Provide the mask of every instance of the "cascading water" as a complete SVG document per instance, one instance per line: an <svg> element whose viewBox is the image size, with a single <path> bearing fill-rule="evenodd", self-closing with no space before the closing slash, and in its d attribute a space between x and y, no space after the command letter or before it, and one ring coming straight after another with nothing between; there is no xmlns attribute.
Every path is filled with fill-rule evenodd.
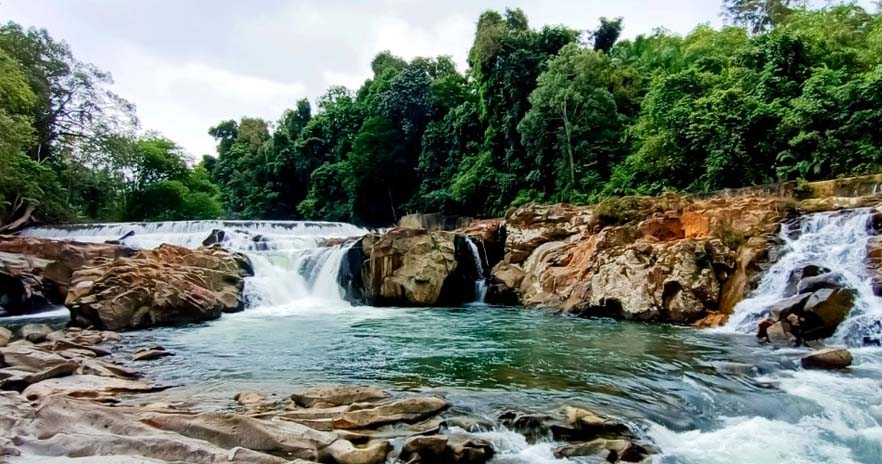
<svg viewBox="0 0 882 464"><path fill-rule="evenodd" d="M877 343L881 340L880 323L882 319L882 300L874 294L866 262L867 258L866 243L873 234L871 209L860 209L837 212L818 213L802 217L794 228L783 227L778 237L783 245L779 251L780 257L763 276L752 296L739 303L728 323L727 328L744 333L755 333L757 321L768 316L767 309L773 304L787 297L787 291L791 276L806 266L815 265L823 267L844 277L845 286L857 290L857 297L853 308L834 336L834 341L858 347L868 341Z"/></svg>
<svg viewBox="0 0 882 464"><path fill-rule="evenodd" d="M483 304L485 301L487 290L487 284L483 269L484 268L479 250L473 238L467 237L467 241L474 260L475 265L478 275L475 282L475 299L474 303Z"/></svg>
<svg viewBox="0 0 882 464"><path fill-rule="evenodd" d="M151 249L165 243L194 248L207 243L217 243L230 250L245 253L251 260L256 274L247 280L244 293L250 307L280 306L296 301L315 300L332 306L346 304L342 297L337 278L341 263L352 243L328 247L319 247L323 240L364 235L367 231L349 224L329 222L259 221L182 221L176 222L99 224L33 228L23 231L21 235L55 239L70 239L89 242L117 241L132 248Z"/></svg>

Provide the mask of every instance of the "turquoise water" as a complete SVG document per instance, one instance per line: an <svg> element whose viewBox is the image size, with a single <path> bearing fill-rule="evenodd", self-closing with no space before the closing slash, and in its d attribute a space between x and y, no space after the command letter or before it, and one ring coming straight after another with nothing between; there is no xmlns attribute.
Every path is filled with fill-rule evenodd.
<svg viewBox="0 0 882 464"><path fill-rule="evenodd" d="M574 318L535 310L490 307L440 308L406 308L335 307L317 304L257 308L201 325L136 332L125 337L126 350L157 343L178 354L152 363L147 371L153 380L180 386L161 394L168 399L190 401L204 408L230 408L236 391L257 390L283 395L301 387L331 384L372 384L397 392L425 392L445 394L461 412L492 419L501 410L551 411L568 404L585 406L626 421L647 440L657 442L667 454L657 458L662 463L795 462L877 463L882 449L882 435L874 437L880 418L864 413L867 407L882 408L882 363L878 350L857 350L858 368L848 374L806 372L796 369L802 350L774 349L759 344L751 336L681 327ZM494 437L510 450L499 462L553 462L550 445L530 446L507 434ZM783 454L760 454L748 461L739 457L764 440ZM869 383L875 390L862 389Z"/></svg>

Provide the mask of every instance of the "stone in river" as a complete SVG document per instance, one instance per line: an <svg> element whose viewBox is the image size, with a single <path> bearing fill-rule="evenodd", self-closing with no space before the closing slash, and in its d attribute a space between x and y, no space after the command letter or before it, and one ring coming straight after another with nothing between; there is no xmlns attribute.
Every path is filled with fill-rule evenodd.
<svg viewBox="0 0 882 464"><path fill-rule="evenodd" d="M46 337L53 331L47 324L26 324L19 329L17 334L21 338L29 341L33 343L39 343L46 340Z"/></svg>
<svg viewBox="0 0 882 464"><path fill-rule="evenodd" d="M828 348L816 351L805 356L801 360L801 364L803 368L810 369L844 369L852 364L853 358L850 352L844 348Z"/></svg>
<svg viewBox="0 0 882 464"><path fill-rule="evenodd" d="M148 349L144 350L141 350L132 355L132 361L142 361L153 360L158 359L163 357L174 356L174 353L167 351L163 349Z"/></svg>

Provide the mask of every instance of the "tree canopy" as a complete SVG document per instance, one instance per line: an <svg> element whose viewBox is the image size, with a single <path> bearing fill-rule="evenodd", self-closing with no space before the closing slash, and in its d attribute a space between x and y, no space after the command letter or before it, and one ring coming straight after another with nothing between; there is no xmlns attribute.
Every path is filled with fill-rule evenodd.
<svg viewBox="0 0 882 464"><path fill-rule="evenodd" d="M613 195L697 192L800 179L814 180L882 171L882 14L848 3L814 9L798 0L725 0L721 11L731 24L718 28L700 25L684 36L659 29L621 40L627 19L601 17L595 25L533 27L522 10L487 11L478 16L466 70L458 70L450 56L404 59L384 50L371 61L371 75L358 89L332 87L313 103L298 100L274 122L252 117L217 122L208 132L217 142L217 152L196 164L172 141L138 127L132 106L107 90L110 75L75 59L67 46L40 30L25 30L12 23L0 28L0 209L5 223L29 208L38 210L44 220L183 219L222 217L253 219L314 219L348 221L372 227L388 226L410 212L437 212L478 217L498 216L513 206L532 201L588 203Z"/></svg>

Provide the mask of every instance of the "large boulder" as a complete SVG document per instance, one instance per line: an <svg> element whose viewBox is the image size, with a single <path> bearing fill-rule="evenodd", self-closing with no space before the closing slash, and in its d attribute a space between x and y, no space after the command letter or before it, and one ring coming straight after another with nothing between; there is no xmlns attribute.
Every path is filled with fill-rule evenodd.
<svg viewBox="0 0 882 464"><path fill-rule="evenodd" d="M127 247L116 244L90 243L65 240L55 240L21 236L10 236L0 235L0 252L20 254L33 258L38 258L47 262L41 267L41 274L47 285L52 283L61 303L64 300L73 272L86 266L120 257L133 256L137 251Z"/></svg>
<svg viewBox="0 0 882 464"><path fill-rule="evenodd" d="M73 323L84 326L90 325L107 330L132 330L164 325L176 325L219 318L222 313L241 310L244 305L242 294L243 276L250 272L250 263L241 255L227 252L216 247L193 250L170 245L163 245L154 250L141 252L130 258L118 258L100 265L83 268L74 273L66 304L71 310Z"/></svg>
<svg viewBox="0 0 882 464"><path fill-rule="evenodd" d="M464 303L472 300L474 296L465 294L474 292L473 285L476 275L474 259L464 238L452 232L397 228L383 233L368 234L361 241L361 251L364 260L361 271L364 298L369 304L380 305L429 306L441 303ZM462 288L464 284L469 284L467 289Z"/></svg>
<svg viewBox="0 0 882 464"><path fill-rule="evenodd" d="M577 285L567 301L567 309L586 315L606 315L626 319L649 321L693 322L718 307L720 295L720 281L725 278L734 266L734 253L717 239L687 239L653 243L638 241L628 245L609 248L601 251L595 256L587 273L589 277Z"/></svg>
<svg viewBox="0 0 882 464"><path fill-rule="evenodd" d="M856 290L852 289L837 288L835 289L823 288L813 293L807 300L803 309L820 317L824 328L823 333L819 334L821 338L829 337L834 333L836 329L846 318L853 306L857 295Z"/></svg>
<svg viewBox="0 0 882 464"><path fill-rule="evenodd" d="M8 315L17 315L38 312L52 304L57 304L64 301L55 287L45 282L42 273L50 261L35 257L16 253L0 252L0 308Z"/></svg>

